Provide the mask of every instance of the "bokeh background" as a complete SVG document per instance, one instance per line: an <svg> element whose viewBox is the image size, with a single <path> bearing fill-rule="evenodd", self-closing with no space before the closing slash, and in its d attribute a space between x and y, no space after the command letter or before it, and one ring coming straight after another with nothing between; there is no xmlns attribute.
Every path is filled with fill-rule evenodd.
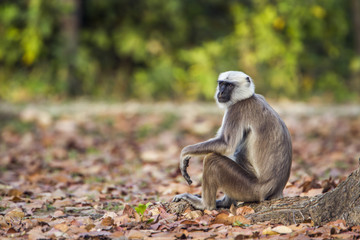
<svg viewBox="0 0 360 240"><path fill-rule="evenodd" d="M304 0L248 0L244 1L226 0L173 0L169 1L159 0L134 1L129 0L1 0L0 5L0 101L21 102L48 99L56 101L76 97L87 97L93 99L103 99L124 100L135 99L143 101L156 100L212 100L218 73L229 70L243 70L255 79L258 92L274 99L285 98L298 100L319 99L326 101L357 101L360 90L360 2L356 0Z"/></svg>

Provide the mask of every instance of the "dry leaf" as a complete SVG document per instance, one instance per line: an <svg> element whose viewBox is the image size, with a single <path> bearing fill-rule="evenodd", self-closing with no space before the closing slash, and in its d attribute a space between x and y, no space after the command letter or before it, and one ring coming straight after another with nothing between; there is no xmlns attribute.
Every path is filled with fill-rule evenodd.
<svg viewBox="0 0 360 240"><path fill-rule="evenodd" d="M60 189L58 189L52 193L51 196L55 199L62 199L66 197L66 193Z"/></svg>
<svg viewBox="0 0 360 240"><path fill-rule="evenodd" d="M31 240L47 239L47 238L43 232L42 231L40 226L36 227L32 229L27 233L28 235L28 239Z"/></svg>
<svg viewBox="0 0 360 240"><path fill-rule="evenodd" d="M184 220L180 222L180 224L189 225L198 225L199 223L195 221L189 220Z"/></svg>
<svg viewBox="0 0 360 240"><path fill-rule="evenodd" d="M101 225L104 226L112 226L114 224L114 220L110 217L108 217L104 218L101 222Z"/></svg>
<svg viewBox="0 0 360 240"><path fill-rule="evenodd" d="M23 209L18 208L14 208L16 209L13 209L7 213L5 214L5 218L6 222L10 223L14 222L17 223L21 221L25 216L25 213L21 210Z"/></svg>
<svg viewBox="0 0 360 240"><path fill-rule="evenodd" d="M188 219L195 219L202 216L203 215L202 211L198 210L194 210L196 211L192 211L185 214L184 217Z"/></svg>
<svg viewBox="0 0 360 240"><path fill-rule="evenodd" d="M70 227L66 224L63 223L59 224L54 225L54 228L61 231L62 232L66 232L69 228Z"/></svg>
<svg viewBox="0 0 360 240"><path fill-rule="evenodd" d="M65 216L64 212L60 210L58 210L54 212L53 215L56 219L57 218L60 217Z"/></svg>
<svg viewBox="0 0 360 240"><path fill-rule="evenodd" d="M234 215L241 215L245 216L246 215L255 213L254 209L250 208L252 207L246 206L242 206L244 207L240 207L236 209L236 214Z"/></svg>
<svg viewBox="0 0 360 240"><path fill-rule="evenodd" d="M267 228L262 231L262 235L278 235L279 233L272 230L271 227L269 227Z"/></svg>
<svg viewBox="0 0 360 240"><path fill-rule="evenodd" d="M247 224L250 225L251 221L243 216L242 215L234 216L229 216L228 214L224 213L219 213L221 214L217 215L214 221L214 223L221 223L227 225L231 225L238 221L239 222L243 224Z"/></svg>
<svg viewBox="0 0 360 240"><path fill-rule="evenodd" d="M321 194L322 194L323 190L322 188L313 188L315 189L311 189L307 192L301 193L300 196L306 196L310 197L315 196Z"/></svg>
<svg viewBox="0 0 360 240"><path fill-rule="evenodd" d="M12 197L16 197L20 198L21 194L22 196L22 191L21 191L17 189L11 189L9 190L7 195Z"/></svg>
<svg viewBox="0 0 360 240"><path fill-rule="evenodd" d="M56 200L53 204L53 205L55 208L59 208L67 206L72 206L74 204L73 200L69 199L65 199L63 200Z"/></svg>
<svg viewBox="0 0 360 240"><path fill-rule="evenodd" d="M136 230L130 230L130 233L129 231L127 235L126 233L126 237L129 239L144 239L147 235L144 233L140 231Z"/></svg>
<svg viewBox="0 0 360 240"><path fill-rule="evenodd" d="M130 205L126 204L123 210L122 215L126 215L125 214L129 216L130 217L134 217L135 211Z"/></svg>
<svg viewBox="0 0 360 240"><path fill-rule="evenodd" d="M292 229L288 228L290 227L282 226L278 226L271 229L271 230L280 234L287 234L292 233Z"/></svg>
<svg viewBox="0 0 360 240"><path fill-rule="evenodd" d="M85 229L89 232L91 230L94 228L95 228L95 224L91 223L91 224L86 225Z"/></svg>
<svg viewBox="0 0 360 240"><path fill-rule="evenodd" d="M234 204L231 204L230 209L229 210L232 215L238 215L240 214L236 214L237 209L236 208Z"/></svg>
<svg viewBox="0 0 360 240"><path fill-rule="evenodd" d="M126 224L131 221L128 215L126 213L125 215L119 216L114 218L114 223L116 226L120 226L121 225Z"/></svg>

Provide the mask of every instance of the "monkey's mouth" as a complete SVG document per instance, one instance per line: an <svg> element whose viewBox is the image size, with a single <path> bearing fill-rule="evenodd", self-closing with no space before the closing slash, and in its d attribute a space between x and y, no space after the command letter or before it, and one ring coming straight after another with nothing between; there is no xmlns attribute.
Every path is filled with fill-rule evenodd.
<svg viewBox="0 0 360 240"><path fill-rule="evenodd" d="M218 97L218 102L223 103L228 102L230 99L231 98L225 97Z"/></svg>

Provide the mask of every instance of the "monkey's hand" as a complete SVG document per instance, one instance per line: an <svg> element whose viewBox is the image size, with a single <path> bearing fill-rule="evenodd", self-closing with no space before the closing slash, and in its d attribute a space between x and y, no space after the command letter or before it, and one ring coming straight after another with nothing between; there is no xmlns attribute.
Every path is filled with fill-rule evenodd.
<svg viewBox="0 0 360 240"><path fill-rule="evenodd" d="M190 186L192 182L192 181L188 173L187 172L187 168L189 165L189 161L191 157L192 156L186 155L188 156L183 156L181 157L180 166L181 173L182 175L185 179Z"/></svg>

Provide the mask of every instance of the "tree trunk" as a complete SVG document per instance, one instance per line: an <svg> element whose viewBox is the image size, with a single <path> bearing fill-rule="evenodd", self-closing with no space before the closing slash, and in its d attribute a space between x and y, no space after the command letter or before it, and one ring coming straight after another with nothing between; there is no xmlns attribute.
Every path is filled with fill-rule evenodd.
<svg viewBox="0 0 360 240"><path fill-rule="evenodd" d="M261 203L246 203L242 204L252 207L256 213L245 216L250 219L255 223L257 222L270 221L274 223L291 224L297 224L303 222L307 222L311 220L317 225L322 225L328 222L340 219L344 219L348 225L360 225L360 170L356 169L345 181L338 185L338 187L331 191L314 197L301 197L285 198L261 202ZM185 210L189 205L183 201L176 203L170 203L168 207L169 211L179 213Z"/></svg>
<svg viewBox="0 0 360 240"><path fill-rule="evenodd" d="M79 30L80 20L80 14L81 16L80 10L81 0L63 0L64 8L72 9L64 14L62 18L62 30L65 41L65 58L67 65L67 70L68 74L67 81L67 94L70 96L76 96L80 94L82 90L82 83L80 79L76 75L76 71L75 62L77 51Z"/></svg>

